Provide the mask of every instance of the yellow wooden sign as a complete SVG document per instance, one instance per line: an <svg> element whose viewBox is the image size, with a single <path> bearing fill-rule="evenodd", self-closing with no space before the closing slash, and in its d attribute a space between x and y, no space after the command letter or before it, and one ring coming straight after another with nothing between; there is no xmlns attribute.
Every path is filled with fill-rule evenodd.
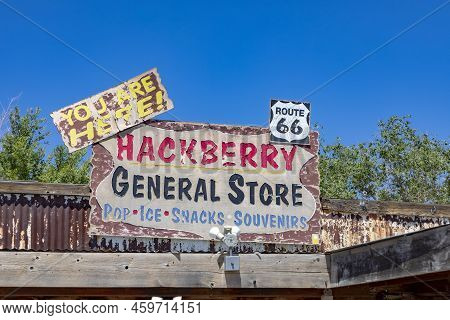
<svg viewBox="0 0 450 320"><path fill-rule="evenodd" d="M162 84L157 69L153 69L115 87L51 113L53 120L70 152L77 150L109 137L121 131L141 123L173 108L173 103L168 97L167 92Z"/></svg>

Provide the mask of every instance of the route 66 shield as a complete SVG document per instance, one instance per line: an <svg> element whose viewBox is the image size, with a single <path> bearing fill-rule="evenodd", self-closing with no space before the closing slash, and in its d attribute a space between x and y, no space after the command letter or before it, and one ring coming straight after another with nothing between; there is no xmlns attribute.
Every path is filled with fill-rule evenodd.
<svg viewBox="0 0 450 320"><path fill-rule="evenodd" d="M310 119L310 103L276 100L271 100L271 114L269 128L270 126L270 142L275 143L280 143L304 145L309 145Z"/></svg>

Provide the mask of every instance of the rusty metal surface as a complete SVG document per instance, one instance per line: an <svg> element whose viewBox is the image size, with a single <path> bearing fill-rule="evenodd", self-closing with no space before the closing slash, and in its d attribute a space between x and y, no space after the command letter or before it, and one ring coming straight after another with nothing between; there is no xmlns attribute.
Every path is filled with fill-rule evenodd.
<svg viewBox="0 0 450 320"><path fill-rule="evenodd" d="M436 217L410 216L382 214L351 214L332 213L322 216L322 229L321 234L322 250L326 251L330 251L361 244L386 238L435 227L450 224L450 219L447 217Z"/></svg>
<svg viewBox="0 0 450 320"><path fill-rule="evenodd" d="M87 234L89 209L88 198L76 196L48 196L32 195L0 194L0 249L19 250L30 250L49 251L72 250L81 251L89 249L89 238Z"/></svg>
<svg viewBox="0 0 450 320"><path fill-rule="evenodd" d="M181 240L149 238L89 236L89 197L69 196L6 194L0 194L0 250L64 251L130 252L217 252L226 250L221 244L208 241ZM255 243L242 243L239 248L240 253L315 253L319 252L319 245L282 245Z"/></svg>
<svg viewBox="0 0 450 320"><path fill-rule="evenodd" d="M213 253L228 251L222 243L210 241L198 240L175 239L147 238L119 237L92 236L90 244L91 250L96 251L121 252L137 252L144 253L171 252L176 253L187 252L196 253L194 252ZM288 244L249 243L248 243L240 243L235 251L241 253L320 253L319 245L305 244L300 245Z"/></svg>
<svg viewBox="0 0 450 320"><path fill-rule="evenodd" d="M108 237L98 236L88 237L89 197L48 195L43 196L33 195L7 194L0 194L0 250L68 251L145 252L216 252L222 249L219 245L209 241L177 240L145 238ZM322 217L321 250L329 251L377 240L393 236L443 225L450 224L450 219L446 217L433 217L375 214L335 214L331 213ZM242 253L315 253L320 250L317 245L290 245L254 243L243 243L238 250Z"/></svg>

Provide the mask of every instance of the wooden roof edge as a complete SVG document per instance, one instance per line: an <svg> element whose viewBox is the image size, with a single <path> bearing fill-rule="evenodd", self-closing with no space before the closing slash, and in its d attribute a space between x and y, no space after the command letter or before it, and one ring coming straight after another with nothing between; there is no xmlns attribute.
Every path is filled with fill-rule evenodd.
<svg viewBox="0 0 450 320"><path fill-rule="evenodd" d="M363 200L325 199L321 199L322 210L325 214L329 213L338 214L340 213L345 214L357 214L361 215L368 214L397 215L432 217L450 217L450 204L428 204L409 202Z"/></svg>
<svg viewBox="0 0 450 320"><path fill-rule="evenodd" d="M27 194L50 195L77 196L81 196L90 197L90 189L88 185L82 184L51 183L45 183L33 181L0 181L0 193L19 194Z"/></svg>
<svg viewBox="0 0 450 320"><path fill-rule="evenodd" d="M322 209L325 214L331 213L336 214L356 214L360 215L367 214L399 215L414 216L437 217L450 217L450 204L425 204L408 202L352 200L336 199L321 199L321 203ZM51 195L74 196L79 196L90 197L90 189L88 185L80 184L46 183L31 181L0 181L0 194L8 193L11 194L28 194Z"/></svg>
<svg viewBox="0 0 450 320"><path fill-rule="evenodd" d="M323 253L326 255L331 255L341 253L350 253L350 255L352 251L359 251L359 248L369 248L374 245L389 243L394 243L403 241L407 238L423 237L429 234L439 233L442 232L446 233L450 232L450 224L445 224L415 231L401 234L371 241L357 244L337 249L326 251Z"/></svg>
<svg viewBox="0 0 450 320"><path fill-rule="evenodd" d="M439 273L450 273L450 264L448 260L448 253L450 225L445 225L432 228L367 243L338 250L327 252L331 286L340 287L378 282Z"/></svg>

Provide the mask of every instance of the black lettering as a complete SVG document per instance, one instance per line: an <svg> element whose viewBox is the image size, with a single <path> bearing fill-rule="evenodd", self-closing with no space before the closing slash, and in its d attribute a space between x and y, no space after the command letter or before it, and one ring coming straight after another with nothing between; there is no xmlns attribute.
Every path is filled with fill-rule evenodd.
<svg viewBox="0 0 450 320"><path fill-rule="evenodd" d="M175 197L175 196L169 192L173 192L175 189L176 188L172 185L169 184L172 183L176 180L172 177L165 177L164 182L164 199L168 200L176 198Z"/></svg>
<svg viewBox="0 0 450 320"><path fill-rule="evenodd" d="M288 188L286 185L282 184L276 184L276 204L279 205L281 204L281 200L285 205L289 205L289 203L287 199L286 200L286 196L288 193ZM282 189L284 190L281 190Z"/></svg>
<svg viewBox="0 0 450 320"><path fill-rule="evenodd" d="M293 206L300 206L302 205L302 201L298 201L297 202L298 198L302 198L302 193L297 191L302 190L302 185L292 184L292 194Z"/></svg>
<svg viewBox="0 0 450 320"><path fill-rule="evenodd" d="M192 186L192 184L189 178L179 178L179 200L182 200L183 198L183 193L187 199L190 200L192 199L191 194L190 196L189 191ZM186 185L183 184L187 183L186 184Z"/></svg>
<svg viewBox="0 0 450 320"><path fill-rule="evenodd" d="M272 187L269 184L265 183L261 185L260 191L260 195L259 193L261 203L267 206L271 204L272 201L273 191ZM267 197L266 199L265 196L265 195L266 189L268 194Z"/></svg>
<svg viewBox="0 0 450 320"><path fill-rule="evenodd" d="M244 180L242 176L238 174L234 174L230 177L229 182L229 184L230 188L234 191L236 195L235 196L230 193L228 193L228 197L231 202L236 205L242 203L244 199L244 194L240 188L239 189L238 185L242 187L244 186Z"/></svg>
<svg viewBox="0 0 450 320"><path fill-rule="evenodd" d="M211 201L214 202L220 201L220 197L216 195L216 190L215 185L216 187L216 182L214 180L210 180L210 193Z"/></svg>
<svg viewBox="0 0 450 320"><path fill-rule="evenodd" d="M202 196L205 202L207 200L206 181L203 179L198 179L198 181L194 197L194 201L197 202L198 202L199 197Z"/></svg>
<svg viewBox="0 0 450 320"><path fill-rule="evenodd" d="M124 167L120 166L114 171L112 179L112 184L113 192L117 195L122 197L125 195L129 188L129 183L127 182L123 182L117 183L117 179L119 175L121 175L123 180L127 180L128 178L128 172ZM117 186L118 186L122 187L120 191L118 190Z"/></svg>
<svg viewBox="0 0 450 320"><path fill-rule="evenodd" d="M155 181L152 177L148 177L148 199L151 200L152 198L152 191L155 196L156 200L160 198L160 177L161 176L157 175L155 177Z"/></svg>
<svg viewBox="0 0 450 320"><path fill-rule="evenodd" d="M258 184L257 182L247 182L246 185L249 186L249 194L250 196L249 201L250 199L250 204L255 204L255 189Z"/></svg>
<svg viewBox="0 0 450 320"><path fill-rule="evenodd" d="M138 182L144 180L144 177L141 175L134 175L133 178L133 197L138 198L143 198L144 196L143 192L139 192L137 191L144 188L144 184Z"/></svg>

